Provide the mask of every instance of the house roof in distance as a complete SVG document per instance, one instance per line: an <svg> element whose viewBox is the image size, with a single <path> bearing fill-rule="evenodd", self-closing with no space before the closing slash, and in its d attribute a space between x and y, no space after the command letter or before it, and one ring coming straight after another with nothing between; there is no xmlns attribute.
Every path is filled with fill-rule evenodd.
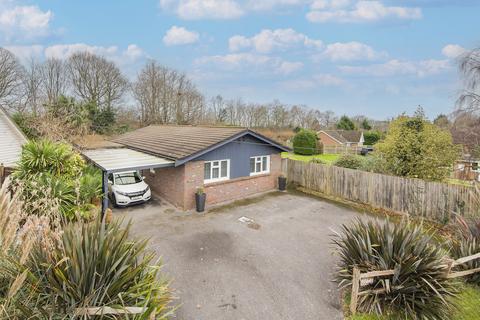
<svg viewBox="0 0 480 320"><path fill-rule="evenodd" d="M15 167L21 156L22 148L23 144L27 142L26 138L7 113L4 109L0 107L0 163L6 167Z"/></svg>
<svg viewBox="0 0 480 320"><path fill-rule="evenodd" d="M319 132L323 132L330 136L341 143L359 143L362 135L362 131L350 130L322 130Z"/></svg>
<svg viewBox="0 0 480 320"><path fill-rule="evenodd" d="M219 147L227 143L246 135L250 135L255 137L265 143L284 151L289 149L266 137L246 128L238 127L218 127L196 126L156 125L152 125L125 134L114 139L113 142L121 144L133 149L175 161L177 166L182 164Z"/></svg>

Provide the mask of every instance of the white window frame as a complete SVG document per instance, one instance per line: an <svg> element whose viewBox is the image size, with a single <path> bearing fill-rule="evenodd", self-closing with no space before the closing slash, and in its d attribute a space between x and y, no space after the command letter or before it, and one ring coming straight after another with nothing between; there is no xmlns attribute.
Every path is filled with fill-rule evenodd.
<svg viewBox="0 0 480 320"><path fill-rule="evenodd" d="M249 161L252 159L256 160L255 161L255 165L254 167L256 171L256 164L258 163L262 164L262 163L264 156L267 160L266 161L266 169L258 172L250 172L250 176L260 175L265 174L269 174L270 172L270 155L264 155L260 156L250 157ZM249 169L250 171L250 168Z"/></svg>
<svg viewBox="0 0 480 320"><path fill-rule="evenodd" d="M222 160L218 160L206 161L204 163L204 182L205 184L223 181L230 180L230 159L220 159ZM214 162L218 162L218 166L214 168L217 168L218 167L219 171L219 178L215 178L205 179L205 164L210 163L210 178L212 175L213 170L214 166L213 165ZM224 161L228 162L227 163L227 176L225 177L220 177L221 173L221 163Z"/></svg>

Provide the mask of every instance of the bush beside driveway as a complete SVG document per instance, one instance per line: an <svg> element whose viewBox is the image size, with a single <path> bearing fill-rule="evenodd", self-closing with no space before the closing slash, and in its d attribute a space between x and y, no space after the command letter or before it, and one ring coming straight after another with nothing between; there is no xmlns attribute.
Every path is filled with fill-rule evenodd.
<svg viewBox="0 0 480 320"><path fill-rule="evenodd" d="M118 215L133 219L132 235L151 237L150 248L156 251L165 264L165 270L173 279L172 286L178 299L179 308L177 312L177 319L317 319L343 319L339 294L336 283L332 282L336 259L332 252L331 235L343 223L348 222L360 214L352 210L300 194L282 193L272 193L250 201L245 201L240 205L229 205L202 216L197 214L186 215L178 213L155 201L146 205L119 211ZM242 216L252 219L251 223L238 221Z"/></svg>

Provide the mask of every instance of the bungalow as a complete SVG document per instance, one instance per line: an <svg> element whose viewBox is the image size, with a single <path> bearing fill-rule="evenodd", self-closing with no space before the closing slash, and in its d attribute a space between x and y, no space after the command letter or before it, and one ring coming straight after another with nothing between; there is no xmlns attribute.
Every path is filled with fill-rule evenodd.
<svg viewBox="0 0 480 320"><path fill-rule="evenodd" d="M27 139L11 118L10 118L5 110L0 106L0 182L3 181L4 176L9 174L16 166L20 158L23 144L27 143Z"/></svg>
<svg viewBox="0 0 480 320"><path fill-rule="evenodd" d="M341 146L346 147L359 147L363 146L364 140L364 136L362 131L348 130L322 130L317 132L317 136L324 146L331 147Z"/></svg>
<svg viewBox="0 0 480 320"><path fill-rule="evenodd" d="M145 178L151 189L179 208L186 210L195 208L195 194L198 188L202 187L207 195L207 204L213 204L231 200L240 199L253 194L275 189L277 185L277 179L281 172L281 152L289 149L272 140L249 129L234 127L220 127L155 125L139 129L116 138L114 142L139 152L164 159L170 164L143 171Z"/></svg>

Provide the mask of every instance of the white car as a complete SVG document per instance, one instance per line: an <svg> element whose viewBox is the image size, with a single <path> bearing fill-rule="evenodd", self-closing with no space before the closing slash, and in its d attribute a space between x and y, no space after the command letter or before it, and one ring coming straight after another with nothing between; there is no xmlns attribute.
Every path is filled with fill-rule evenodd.
<svg viewBox="0 0 480 320"><path fill-rule="evenodd" d="M143 203L151 199L151 191L148 185L144 181L142 176L136 171L129 171L125 172L121 172L109 174L108 178L109 194L112 202L114 206L127 206L132 204Z"/></svg>

